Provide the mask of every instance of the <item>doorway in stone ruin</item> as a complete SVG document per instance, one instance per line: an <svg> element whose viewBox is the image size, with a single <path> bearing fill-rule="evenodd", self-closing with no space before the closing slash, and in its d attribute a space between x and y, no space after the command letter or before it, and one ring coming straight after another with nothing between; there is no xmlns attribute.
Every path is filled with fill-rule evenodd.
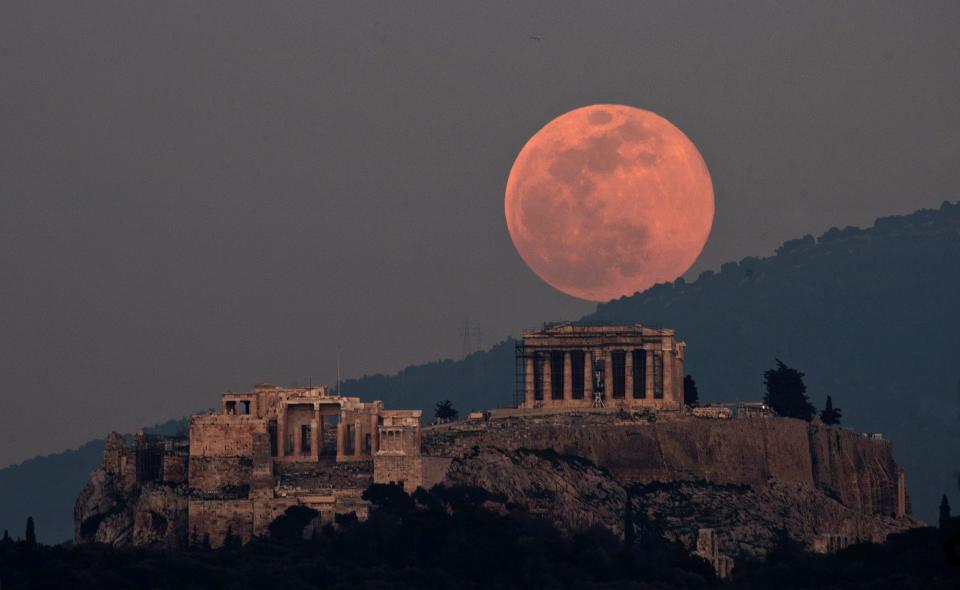
<svg viewBox="0 0 960 590"><path fill-rule="evenodd" d="M301 455L310 455L311 451L311 425L305 424L300 426L300 443Z"/></svg>
<svg viewBox="0 0 960 590"><path fill-rule="evenodd" d="M337 432L339 425L339 405L335 406L331 405L321 405L319 418L320 422L319 424L320 430L318 434L319 450L319 455L321 460L325 459L334 460L337 454Z"/></svg>
<svg viewBox="0 0 960 590"><path fill-rule="evenodd" d="M267 428L270 441L271 453L271 457L277 457L278 453L277 442L277 420L270 420L268 424Z"/></svg>

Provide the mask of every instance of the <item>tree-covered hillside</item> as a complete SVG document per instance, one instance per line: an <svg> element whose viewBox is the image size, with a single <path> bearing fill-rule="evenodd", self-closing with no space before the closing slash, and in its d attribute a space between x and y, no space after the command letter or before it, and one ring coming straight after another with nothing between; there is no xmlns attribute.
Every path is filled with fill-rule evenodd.
<svg viewBox="0 0 960 590"><path fill-rule="evenodd" d="M763 396L763 373L779 359L805 372L809 396L820 410L829 394L844 411L843 425L867 432L879 432L894 441L896 457L905 467L915 510L922 518L932 519L941 493L955 493L956 472L960 469L960 242L960 204L944 203L940 209L878 219L872 228L831 229L815 240L811 235L786 243L771 258L749 258L723 265L719 272L704 272L696 281L657 285L645 292L602 305L585 322L635 322L656 327L672 327L687 344L687 372L695 376L703 401L759 399ZM459 362L450 361L410 367L393 376L373 376L345 383L343 390L369 398L383 399L392 407L422 407L428 413L437 401L450 398L461 411L505 404L512 400L514 381L513 342L509 340Z"/></svg>

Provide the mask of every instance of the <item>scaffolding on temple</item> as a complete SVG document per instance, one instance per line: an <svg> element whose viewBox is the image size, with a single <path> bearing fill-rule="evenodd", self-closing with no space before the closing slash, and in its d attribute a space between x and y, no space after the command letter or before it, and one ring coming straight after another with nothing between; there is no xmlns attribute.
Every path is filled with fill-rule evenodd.
<svg viewBox="0 0 960 590"><path fill-rule="evenodd" d="M522 338L515 342L515 389L513 398L514 406L519 407L525 400L526 360L524 342Z"/></svg>

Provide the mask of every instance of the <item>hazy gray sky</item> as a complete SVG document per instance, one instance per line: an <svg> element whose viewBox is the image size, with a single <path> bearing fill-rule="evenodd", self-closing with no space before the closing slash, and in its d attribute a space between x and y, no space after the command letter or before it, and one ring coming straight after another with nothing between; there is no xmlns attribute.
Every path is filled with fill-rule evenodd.
<svg viewBox="0 0 960 590"><path fill-rule="evenodd" d="M209 407L223 388L245 389L255 382L332 382L339 345L345 375L393 371L407 364L460 355L463 319L479 324L487 344L541 321L577 317L594 307L550 289L525 268L508 237L503 217L503 190L512 160L527 139L553 117L586 103L617 102L649 109L669 118L697 144L712 173L718 206L713 233L692 274L747 255L766 255L785 239L955 200L960 176L960 5L956 2L653 3L257 2L49 2L8 0L0 4L0 447L0 465Z"/></svg>

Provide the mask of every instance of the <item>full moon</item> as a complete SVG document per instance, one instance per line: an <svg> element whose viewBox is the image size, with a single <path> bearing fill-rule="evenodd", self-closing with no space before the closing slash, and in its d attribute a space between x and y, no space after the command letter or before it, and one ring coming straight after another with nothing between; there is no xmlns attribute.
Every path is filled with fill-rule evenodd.
<svg viewBox="0 0 960 590"><path fill-rule="evenodd" d="M533 136L520 151L509 174L505 198L505 213L509 233L521 257L540 278L560 291L585 300L605 301L644 290L656 283L675 280L692 266L706 243L714 218L714 194L707 166L691 140L673 124L653 112L623 105L604 104L581 107L555 118Z"/></svg>

